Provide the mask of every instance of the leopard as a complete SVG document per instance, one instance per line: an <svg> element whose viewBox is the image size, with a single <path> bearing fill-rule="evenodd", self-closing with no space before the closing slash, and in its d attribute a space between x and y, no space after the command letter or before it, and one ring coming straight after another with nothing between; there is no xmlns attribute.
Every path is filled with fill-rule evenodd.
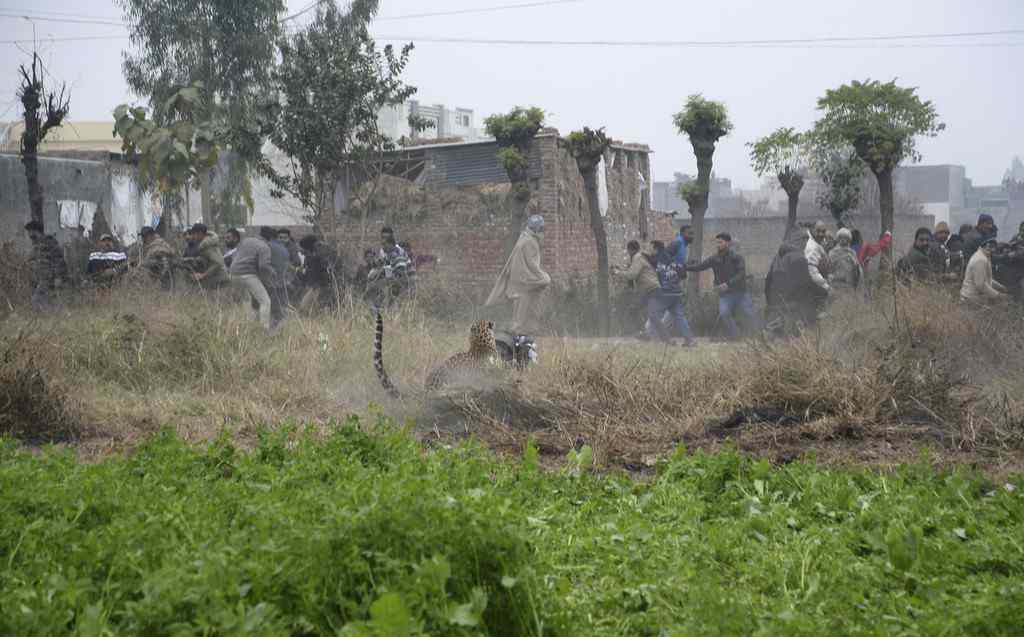
<svg viewBox="0 0 1024 637"><path fill-rule="evenodd" d="M479 320L470 327L469 344L468 351L460 352L453 355L440 365L434 368L427 377L425 385L426 392L436 392L448 384L453 373L465 370L480 369L496 363L499 359L494 332L494 326L491 321ZM374 343L373 362L376 373L383 387L391 397L399 399L402 395L385 370L383 359L383 316L379 310L376 314L376 325Z"/></svg>

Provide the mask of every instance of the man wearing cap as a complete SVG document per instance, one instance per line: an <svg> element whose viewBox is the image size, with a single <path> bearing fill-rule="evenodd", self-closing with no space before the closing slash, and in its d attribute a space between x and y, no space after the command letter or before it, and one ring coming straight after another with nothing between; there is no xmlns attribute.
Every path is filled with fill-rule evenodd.
<svg viewBox="0 0 1024 637"><path fill-rule="evenodd" d="M544 218L540 215L532 215L527 221L526 227L522 232L485 303L486 306L495 305L509 299L513 301L513 318L509 330L516 334L531 334L537 329L539 302L541 295L551 282L550 275L540 268L540 243L544 230Z"/></svg>
<svg viewBox="0 0 1024 637"><path fill-rule="evenodd" d="M210 232L205 224L195 223L190 230L192 237L197 243L196 270L192 273L192 277L202 288L207 290L219 288L226 284L228 278L220 239L216 233Z"/></svg>
<svg viewBox="0 0 1024 637"><path fill-rule="evenodd" d="M125 253L115 248L113 235L103 234L97 243L97 250L89 255L86 272L93 284L98 287L109 288L128 268L128 258Z"/></svg>
<svg viewBox="0 0 1024 637"><path fill-rule="evenodd" d="M142 241L142 261L139 268L146 272L154 279L159 281L164 289L172 288L172 270L175 253L168 243L156 233L152 227L145 226L140 231L139 235Z"/></svg>
<svg viewBox="0 0 1024 637"><path fill-rule="evenodd" d="M828 256L824 245L827 235L827 227L824 222L818 221L809 233L809 238L804 249L804 255L808 265L808 272L813 282L826 294L830 293L830 286L827 279L828 267Z"/></svg>
<svg viewBox="0 0 1024 637"><path fill-rule="evenodd" d="M836 244L828 253L829 272L828 283L831 288L837 291L851 291L857 289L863 277L863 273L855 252L851 247L852 233L848 228L841 228L836 235Z"/></svg>
<svg viewBox="0 0 1024 637"><path fill-rule="evenodd" d="M250 301L250 319L259 321L265 331L269 333L271 329L271 300L263 281L273 281L276 276L271 260L271 250L267 241L260 236L242 238L235 251L230 268L231 281L246 293Z"/></svg>
<svg viewBox="0 0 1024 637"><path fill-rule="evenodd" d="M993 280L991 257L997 243L994 237L984 241L968 262L960 294L961 301L972 305L979 306L987 305L1006 297L1007 290L1000 284Z"/></svg>
<svg viewBox="0 0 1024 637"><path fill-rule="evenodd" d="M67 267L61 247L53 235L45 234L43 225L37 221L29 221L24 227L32 243L32 249L29 259L33 290L31 300L32 308L40 313L54 310L53 296L67 278Z"/></svg>

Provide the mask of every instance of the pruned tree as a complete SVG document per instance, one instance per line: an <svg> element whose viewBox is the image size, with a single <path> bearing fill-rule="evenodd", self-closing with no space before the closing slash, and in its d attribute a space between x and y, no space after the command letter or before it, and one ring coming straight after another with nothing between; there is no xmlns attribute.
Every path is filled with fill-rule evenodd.
<svg viewBox="0 0 1024 637"><path fill-rule="evenodd" d="M391 45L378 49L367 28L378 8L378 0L354 0L344 12L332 2L321 3L313 21L306 28L278 42L281 60L274 76L275 99L266 106L264 125L272 143L286 158L283 168L264 160L260 170L273 181L276 196L291 195L309 212L309 218L324 234L334 237L336 228L335 199L340 183L377 181L384 171L383 156L397 146L380 128L377 115L382 108L402 103L415 94L416 88L405 84L401 76L413 47L410 43L397 52ZM364 218L373 203L371 196L359 205Z"/></svg>
<svg viewBox="0 0 1024 637"><path fill-rule="evenodd" d="M531 190L529 180L529 157L533 139L544 125L545 111L536 107L525 108L517 106L505 114L494 114L485 119L485 129L487 134L494 137L499 147L498 158L506 172L511 183L511 188L507 202L510 214L508 235L506 240L507 248L511 249L518 237L526 220L528 207L531 197Z"/></svg>
<svg viewBox="0 0 1024 637"><path fill-rule="evenodd" d="M190 86L180 87L160 106L165 124L161 126L148 117L146 108L121 104L114 111L114 135L121 137L123 150L126 155L139 158L139 180L153 182L159 193L165 196L164 202L172 202L170 213L180 217L180 194L183 189L194 187L197 181L203 178L217 162L219 149L218 140L224 135L215 122L199 119L209 111L204 106L203 83L197 82ZM166 210L158 226L162 234L166 234L170 225Z"/></svg>
<svg viewBox="0 0 1024 637"><path fill-rule="evenodd" d="M583 180L589 209L590 224L594 237L598 263L597 289L598 293L598 323L601 336L608 336L610 328L610 284L607 234L599 204L597 168L611 143L602 128L595 130L585 127L580 131L575 131L569 134L566 143L569 153L575 160Z"/></svg>
<svg viewBox="0 0 1024 637"><path fill-rule="evenodd" d="M779 184L788 196L788 210L786 230L784 236L788 236L795 227L800 193L804 185L809 155L809 150L806 135L791 128L780 128L769 135L746 145L751 149L750 156L756 174L761 177L772 175L778 179Z"/></svg>
<svg viewBox="0 0 1024 637"><path fill-rule="evenodd" d="M173 115L162 108L180 87L201 82L208 98L202 103L203 113L197 113L198 120L214 122L224 128L223 143L233 153L229 168L234 174L222 182L225 187L219 202L214 199L211 183L215 166L210 166L196 182L201 194L203 219L210 224L223 222L215 212L252 206L249 174L261 154L262 142L255 119L260 98L269 88L275 61L275 44L281 33L280 15L287 9L284 0L117 0L129 29L131 49L123 55L123 75L134 94L149 101L151 119L161 126L169 123Z"/></svg>
<svg viewBox="0 0 1024 637"><path fill-rule="evenodd" d="M30 211L30 219L45 225L44 214L44 197L38 170L38 148L53 129L60 127L70 110L70 95L66 94L66 86L62 84L58 92L46 90L43 79L42 64L37 54L33 52L31 66L27 69L24 64L19 66L21 81L17 92L17 96L23 107L24 130L20 140L20 155L25 171L29 195Z"/></svg>
<svg viewBox="0 0 1024 637"><path fill-rule="evenodd" d="M837 147L848 146L874 175L878 184L881 231L892 231L894 227L894 202L893 171L904 160L919 161L920 155L916 148L916 139L921 136L933 137L945 128L931 102L921 100L916 93L916 89L897 86L894 80L886 83L868 80L864 82L855 81L827 91L818 101L818 109L823 113L814 128L814 135L828 145Z"/></svg>
<svg viewBox="0 0 1024 637"><path fill-rule="evenodd" d="M694 237L692 257L699 261L703 255L704 218L708 207L708 199L715 147L718 140L730 133L733 127L724 104L703 98L701 94L694 94L689 96L683 109L672 117L678 133L687 135L697 161L697 180L681 187L680 194L688 203L692 220L691 225ZM692 286L697 284L694 276Z"/></svg>

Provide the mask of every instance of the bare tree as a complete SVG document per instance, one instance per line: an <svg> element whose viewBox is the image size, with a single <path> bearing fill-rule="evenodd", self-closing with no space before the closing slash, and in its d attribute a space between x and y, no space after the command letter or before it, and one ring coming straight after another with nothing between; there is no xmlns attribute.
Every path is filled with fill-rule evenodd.
<svg viewBox="0 0 1024 637"><path fill-rule="evenodd" d="M20 145L20 154L25 170L29 193L31 219L45 225L44 220L44 199L38 171L38 148L52 129L60 127L70 108L70 95L66 95L66 85L62 84L59 93L45 91L42 63L37 54L33 51L31 68L27 69L23 64L18 67L22 80L16 95L23 105L25 129L21 136Z"/></svg>

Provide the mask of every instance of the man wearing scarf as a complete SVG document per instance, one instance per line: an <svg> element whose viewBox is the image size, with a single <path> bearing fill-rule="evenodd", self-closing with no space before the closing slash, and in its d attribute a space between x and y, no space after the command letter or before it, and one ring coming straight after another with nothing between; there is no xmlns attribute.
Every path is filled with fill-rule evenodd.
<svg viewBox="0 0 1024 637"><path fill-rule="evenodd" d="M539 243L544 231L544 218L540 215L532 215L529 219L498 278L485 304L487 306L498 304L509 298L513 303L513 318L510 330L516 334L528 334L537 329L537 317L540 297L551 281L550 275L541 269Z"/></svg>

